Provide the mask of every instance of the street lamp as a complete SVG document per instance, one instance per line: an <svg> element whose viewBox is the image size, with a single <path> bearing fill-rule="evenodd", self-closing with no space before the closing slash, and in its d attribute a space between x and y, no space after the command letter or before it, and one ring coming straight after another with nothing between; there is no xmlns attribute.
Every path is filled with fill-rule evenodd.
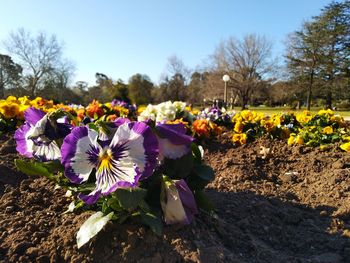
<svg viewBox="0 0 350 263"><path fill-rule="evenodd" d="M226 105L227 101L227 83L230 79L229 75L225 74L223 77L223 81L225 82L224 95L224 102Z"/></svg>

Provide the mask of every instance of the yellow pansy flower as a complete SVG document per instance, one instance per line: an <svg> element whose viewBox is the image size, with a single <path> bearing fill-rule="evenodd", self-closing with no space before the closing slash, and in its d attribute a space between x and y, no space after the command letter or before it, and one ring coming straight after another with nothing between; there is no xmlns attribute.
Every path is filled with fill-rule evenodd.
<svg viewBox="0 0 350 263"><path fill-rule="evenodd" d="M245 144L247 140L247 135L245 133L242 133L238 134L233 134L232 140L233 142L238 144L241 145Z"/></svg>
<svg viewBox="0 0 350 263"><path fill-rule="evenodd" d="M298 143L296 144L302 145L303 143L303 139L301 135L297 135L295 139L295 143Z"/></svg>
<svg viewBox="0 0 350 263"><path fill-rule="evenodd" d="M144 105L140 106L139 106L137 110L138 114L140 114L148 107Z"/></svg>
<svg viewBox="0 0 350 263"><path fill-rule="evenodd" d="M322 129L324 130L322 132L325 134L332 134L333 132L333 128L330 126L328 126Z"/></svg>
<svg viewBox="0 0 350 263"><path fill-rule="evenodd" d="M242 133L244 126L242 122L238 121L235 123L234 130L236 133Z"/></svg>
<svg viewBox="0 0 350 263"><path fill-rule="evenodd" d="M18 103L17 102L17 98L14 96L8 96L6 100L8 102Z"/></svg>
<svg viewBox="0 0 350 263"><path fill-rule="evenodd" d="M326 115L330 116L334 115L334 112L330 109L328 109L326 110L323 109L319 111L318 114L319 115Z"/></svg>
<svg viewBox="0 0 350 263"><path fill-rule="evenodd" d="M19 113L19 105L16 103L8 102L10 103L5 102L0 104L0 112L5 118L10 119L16 117Z"/></svg>
<svg viewBox="0 0 350 263"><path fill-rule="evenodd" d="M348 143L345 143L341 145L340 146L341 149L347 152L350 152L350 142L346 142Z"/></svg>
<svg viewBox="0 0 350 263"><path fill-rule="evenodd" d="M291 134L289 138L288 139L287 144L289 145L293 145L295 142L295 134Z"/></svg>

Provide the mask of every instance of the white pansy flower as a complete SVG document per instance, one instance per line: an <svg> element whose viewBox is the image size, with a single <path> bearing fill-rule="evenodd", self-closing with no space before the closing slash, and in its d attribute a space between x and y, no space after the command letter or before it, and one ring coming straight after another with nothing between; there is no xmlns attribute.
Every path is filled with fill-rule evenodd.
<svg viewBox="0 0 350 263"><path fill-rule="evenodd" d="M173 104L174 108L175 106L176 112L180 112L184 111L186 107L186 103L184 102L179 101L175 101Z"/></svg>

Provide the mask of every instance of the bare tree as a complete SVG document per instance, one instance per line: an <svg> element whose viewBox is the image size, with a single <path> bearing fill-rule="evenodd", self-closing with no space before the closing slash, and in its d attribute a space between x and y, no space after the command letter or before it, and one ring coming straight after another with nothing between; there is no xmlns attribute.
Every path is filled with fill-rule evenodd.
<svg viewBox="0 0 350 263"><path fill-rule="evenodd" d="M39 89L45 77L55 72L62 62L62 44L59 43L55 35L48 36L43 32L38 33L36 36L32 36L30 32L25 31L22 27L15 32L11 32L8 39L3 43L8 51L18 62L23 68L28 89L31 96L35 96L37 89Z"/></svg>
<svg viewBox="0 0 350 263"><path fill-rule="evenodd" d="M186 100L186 91L188 83L190 76L190 70L186 67L184 63L180 58L175 55L169 57L166 67L166 71L162 77L161 85L165 93L164 99L177 100Z"/></svg>
<svg viewBox="0 0 350 263"><path fill-rule="evenodd" d="M272 44L265 37L253 34L249 34L241 40L232 37L227 40L222 42L217 48L212 58L213 64L213 71L218 75L229 74L231 79L228 84L240 97L242 104L242 108L245 108L253 91L259 87L263 82L271 78L274 67L274 62L271 55Z"/></svg>

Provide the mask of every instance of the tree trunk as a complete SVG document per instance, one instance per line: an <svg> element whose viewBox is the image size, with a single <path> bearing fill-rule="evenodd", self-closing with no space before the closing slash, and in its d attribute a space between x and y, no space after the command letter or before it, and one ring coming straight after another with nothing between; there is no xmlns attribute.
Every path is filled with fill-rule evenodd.
<svg viewBox="0 0 350 263"><path fill-rule="evenodd" d="M307 100L307 110L311 111L310 110L311 106L312 88L313 84L314 72L312 71L310 75L310 79L308 87Z"/></svg>
<svg viewBox="0 0 350 263"><path fill-rule="evenodd" d="M332 109L332 92L330 89L327 93L326 102L326 106L325 104L326 109Z"/></svg>
<svg viewBox="0 0 350 263"><path fill-rule="evenodd" d="M4 85L2 84L0 84L0 99L4 99Z"/></svg>
<svg viewBox="0 0 350 263"><path fill-rule="evenodd" d="M37 82L36 78L35 80L34 78L31 82L30 91L30 95L33 100L35 98L35 94Z"/></svg>
<svg viewBox="0 0 350 263"><path fill-rule="evenodd" d="M243 96L242 94L242 108L240 109L244 110L248 108L246 107L248 103L248 96L244 94Z"/></svg>

